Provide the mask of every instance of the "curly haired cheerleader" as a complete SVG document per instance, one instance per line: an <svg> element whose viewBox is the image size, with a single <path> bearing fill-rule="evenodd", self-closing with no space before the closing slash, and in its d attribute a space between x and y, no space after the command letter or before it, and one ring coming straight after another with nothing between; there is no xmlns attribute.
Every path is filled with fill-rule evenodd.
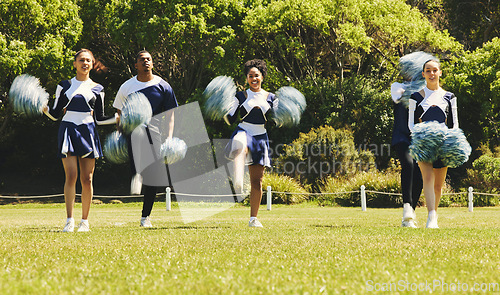
<svg viewBox="0 0 500 295"><path fill-rule="evenodd" d="M249 165L250 183L250 203L251 207L249 227L263 227L257 217L262 195L262 181L265 167L271 167L269 140L265 126L267 120L266 115L270 114L278 126L298 124L302 113L306 106L305 98L300 92L291 87L281 87L275 95L262 89L262 84L267 72L266 62L260 59L248 60L244 65L244 72L249 89L236 93L236 88L230 77L217 77L208 85L204 95L208 97L205 105L206 113L209 117L217 119L222 118L229 124L236 122L239 114L240 122L233 133L230 141L226 148L226 157L234 161L234 171L233 184L237 193L241 193L243 189L243 176L245 163Z"/></svg>

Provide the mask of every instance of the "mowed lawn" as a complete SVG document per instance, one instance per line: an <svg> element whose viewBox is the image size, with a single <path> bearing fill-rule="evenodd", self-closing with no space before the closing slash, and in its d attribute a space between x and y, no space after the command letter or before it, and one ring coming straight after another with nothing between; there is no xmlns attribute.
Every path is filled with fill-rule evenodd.
<svg viewBox="0 0 500 295"><path fill-rule="evenodd" d="M457 293L466 288L480 294L499 294L500 274L500 207L488 208L474 208L474 213L467 212L467 208L442 208L438 209L440 230L425 230L426 208L417 208L418 229L400 228L402 209L369 209L365 213L358 208L319 207L313 204L290 206L274 206L270 212L263 205L258 216L265 228L248 228L249 208L239 205L209 218L192 223L183 223L177 205L169 213L165 209L165 203L156 203L152 215L153 229L139 228L141 203L93 205L90 218L91 233L61 233L65 218L64 204L29 204L0 206L0 294L287 294L369 294L387 290L397 293L450 293L455 287ZM82 208L77 204L75 219L78 224Z"/></svg>

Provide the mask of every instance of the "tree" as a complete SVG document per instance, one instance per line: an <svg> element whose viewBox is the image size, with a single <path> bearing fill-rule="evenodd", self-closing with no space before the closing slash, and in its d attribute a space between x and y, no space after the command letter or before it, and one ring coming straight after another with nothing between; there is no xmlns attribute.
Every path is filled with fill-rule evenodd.
<svg viewBox="0 0 500 295"><path fill-rule="evenodd" d="M157 72L171 80L182 104L198 88L206 86L212 77L207 77L207 72L214 74L223 73L227 75L234 73L234 65L242 50L237 45L237 30L241 28L241 21L244 10L238 0L210 0L206 1L194 0L136 0L132 1L111 1L106 7L106 28L113 43L117 45L125 56L133 57L140 49L146 49L153 53Z"/></svg>
<svg viewBox="0 0 500 295"><path fill-rule="evenodd" d="M267 5L261 5L250 10L243 23L249 40L253 42L252 47L263 56L272 61L283 74L293 80L299 80L308 77L338 77L341 84L346 73L351 74L370 73L371 68L379 68L396 61L398 56L415 49L444 52L449 51L454 52L460 50L460 45L451 38L448 33L435 30L419 11L410 7L401 0L378 1L358 0L309 0L276 0Z"/></svg>
<svg viewBox="0 0 500 295"><path fill-rule="evenodd" d="M25 73L38 77L49 93L53 93L56 85L62 78L69 78L72 67L70 62L74 47L81 33L82 23L78 15L78 7L73 0L1 0L0 5L0 99L3 103L0 107L0 162L2 177L11 177L18 172L26 179L42 175L51 175L55 170L54 165L50 164L55 156L55 134L52 123L47 120L26 118L13 113L12 109L9 105L7 96L11 83L16 76ZM48 167L42 171L41 167Z"/></svg>
<svg viewBox="0 0 500 295"><path fill-rule="evenodd" d="M500 120L499 116L500 110L500 38L495 38L491 41L486 43L481 47L472 52L469 52L462 56L456 57L443 67L444 73L444 83L449 91L454 92L458 100L460 126L466 133L473 147L476 148L484 144L493 150L495 147L500 145Z"/></svg>
<svg viewBox="0 0 500 295"><path fill-rule="evenodd" d="M441 29L447 28L452 36L456 38L467 50L473 50L479 47L484 43L490 41L496 37L500 37L500 2L488 0L470 0L466 1L460 0L407 0L408 4L419 9L425 15L429 18L436 28Z"/></svg>

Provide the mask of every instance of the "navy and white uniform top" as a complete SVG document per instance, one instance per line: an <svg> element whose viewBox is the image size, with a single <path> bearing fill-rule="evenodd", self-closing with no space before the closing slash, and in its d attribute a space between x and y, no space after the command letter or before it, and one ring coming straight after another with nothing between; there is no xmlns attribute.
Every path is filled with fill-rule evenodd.
<svg viewBox="0 0 500 295"><path fill-rule="evenodd" d="M69 80L65 80L59 83L56 89L54 106L44 113L54 121L58 119L64 111L62 121L59 127L58 136L59 157L66 158L69 154L85 158L98 158L102 156L102 151L98 134L96 130L95 123L102 125L105 124L114 124L116 121L116 115L112 117L106 117L104 114L104 99L103 86L94 82L90 78L84 81L80 81L75 78Z"/></svg>
<svg viewBox="0 0 500 295"><path fill-rule="evenodd" d="M426 87L422 91L424 95L418 92L412 94L409 100L409 109L408 128L412 131L416 120L418 122L435 121L449 128L459 128L457 108L457 100L454 94L446 91L441 88L435 90L431 90ZM451 125L449 121L450 111L452 120Z"/></svg>
<svg viewBox="0 0 500 295"><path fill-rule="evenodd" d="M244 92L238 92L234 98L232 106L228 114L224 118L227 124L231 124L235 122L239 111L241 121L238 126L239 127L247 132L251 136L266 134L265 124L267 120L266 118L266 114L269 110L278 108L278 100L274 94L261 89L259 92L254 92L248 89Z"/></svg>
<svg viewBox="0 0 500 295"><path fill-rule="evenodd" d="M73 123L77 125L94 123L94 118L98 125L112 124L116 123L116 118L104 116L104 97L103 86L94 82L90 79L83 81L79 81L75 77L70 80L65 80L60 82L56 89L54 106L45 114L50 118L55 121L60 117L64 109L65 111L62 121Z"/></svg>
<svg viewBox="0 0 500 295"><path fill-rule="evenodd" d="M121 85L115 99L113 106L117 109L121 110L126 97L130 94L136 92L140 92L144 94L150 102L153 114L156 115L160 113L177 107L178 105L173 89L167 82L157 75L153 75L153 79L147 82L141 82L137 80L137 76L132 77Z"/></svg>

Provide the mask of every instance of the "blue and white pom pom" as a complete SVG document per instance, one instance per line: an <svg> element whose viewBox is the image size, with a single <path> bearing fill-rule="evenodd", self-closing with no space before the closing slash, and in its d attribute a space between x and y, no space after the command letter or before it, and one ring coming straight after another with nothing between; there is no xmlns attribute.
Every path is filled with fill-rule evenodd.
<svg viewBox="0 0 500 295"><path fill-rule="evenodd" d="M185 157L187 150L187 146L185 142L177 137L172 137L174 138L169 138L165 140L165 142L161 145L160 150L160 156L163 157L166 164L172 164L181 160Z"/></svg>
<svg viewBox="0 0 500 295"><path fill-rule="evenodd" d="M124 135L117 131L115 131L107 137L105 142L103 151L105 158L114 163L119 164L127 162L129 158L127 142Z"/></svg>
<svg viewBox="0 0 500 295"><path fill-rule="evenodd" d="M440 157L444 165L451 168L455 168L465 163L468 159L471 153L472 149L465 136L462 130L458 128L454 129L449 129L447 133L444 138L444 142L440 150Z"/></svg>
<svg viewBox="0 0 500 295"><path fill-rule="evenodd" d="M399 59L399 63L400 75L404 78L405 82L403 84L405 90L401 97L400 103L401 101L408 108L408 100L413 93L419 91L424 88L426 84L425 79L422 75L423 67L424 63L430 60L439 60L432 55L425 52L418 51L408 54L404 56Z"/></svg>
<svg viewBox="0 0 500 295"><path fill-rule="evenodd" d="M222 120L225 115L230 111L233 104L237 89L232 78L227 76L218 76L211 81L207 86L203 93L204 97L206 98L205 107L205 113L209 119L216 120Z"/></svg>
<svg viewBox="0 0 500 295"><path fill-rule="evenodd" d="M152 111L151 106L148 100L144 94L140 92L135 92L128 95L125 100L121 112L120 125L124 133L128 134L132 133L135 128L141 125L149 123L151 119L152 115Z"/></svg>
<svg viewBox="0 0 500 295"><path fill-rule="evenodd" d="M14 111L19 114L24 114L30 116L43 114L43 109L48 103L49 95L41 85L37 78L27 74L23 74L15 78L12 84L9 92L9 96L13 106Z"/></svg>
<svg viewBox="0 0 500 295"><path fill-rule="evenodd" d="M279 89L276 93L277 106L278 107L274 108L273 118L275 122L278 126L291 126L299 124L301 116L304 111L306 107L306 101L304 96L301 92L294 88L289 86L286 86Z"/></svg>
<svg viewBox="0 0 500 295"><path fill-rule="evenodd" d="M441 148L444 139L447 132L447 127L435 121L429 121L421 123L415 125L411 133L412 143L409 147L409 152L412 157L418 162L422 162L431 163L438 159L439 153L439 149Z"/></svg>

